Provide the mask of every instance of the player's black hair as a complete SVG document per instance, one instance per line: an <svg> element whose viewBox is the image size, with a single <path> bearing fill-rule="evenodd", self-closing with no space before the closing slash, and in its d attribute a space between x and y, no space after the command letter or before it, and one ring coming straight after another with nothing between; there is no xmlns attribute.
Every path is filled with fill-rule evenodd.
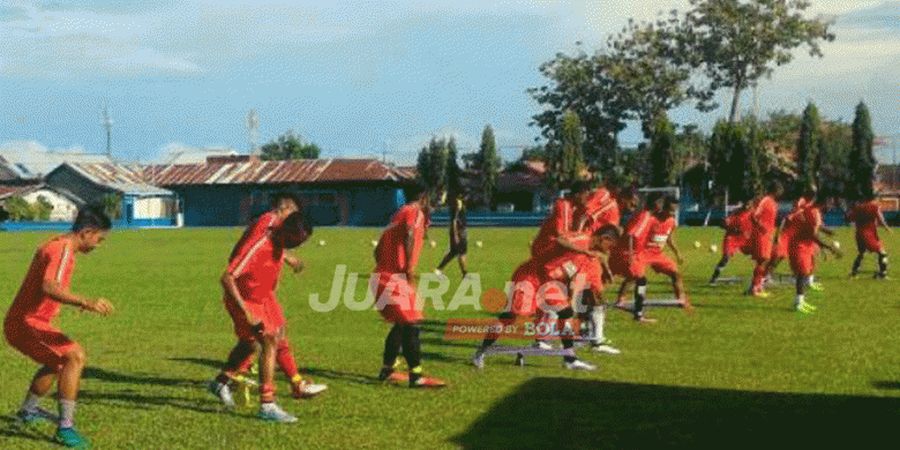
<svg viewBox="0 0 900 450"><path fill-rule="evenodd" d="M804 198L811 199L815 199L817 196L818 192L816 188L812 186L807 186L803 191L801 195Z"/></svg>
<svg viewBox="0 0 900 450"><path fill-rule="evenodd" d="M82 230L91 229L106 231L112 228L111 220L104 210L102 206L96 205L91 205L81 208L78 212L76 218L72 226L72 231L77 232Z"/></svg>
<svg viewBox="0 0 900 450"><path fill-rule="evenodd" d="M614 240L620 238L620 232L618 227L611 224L607 224L595 231L593 235L596 237L608 237Z"/></svg>
<svg viewBox="0 0 900 450"><path fill-rule="evenodd" d="M310 222L305 219L304 214L298 211L290 214L281 224L276 231L283 237L284 247L289 249L297 247L307 240L312 234L313 228Z"/></svg>
<svg viewBox="0 0 900 450"><path fill-rule="evenodd" d="M783 192L783 188L782 184L778 181L777 180L773 180L768 183L767 188L767 193L775 193L781 191Z"/></svg>
<svg viewBox="0 0 900 450"><path fill-rule="evenodd" d="M281 201L292 201L296 205L298 209L302 209L302 201L298 195L294 193L286 191L280 191L271 195L270 199L270 203L273 208L277 206Z"/></svg>
<svg viewBox="0 0 900 450"><path fill-rule="evenodd" d="M592 183L588 180L578 180L571 183L570 188L570 194L574 195L584 193L589 191L593 188Z"/></svg>
<svg viewBox="0 0 900 450"><path fill-rule="evenodd" d="M417 201L424 195L428 192L427 188L422 183L418 183L411 184L404 188L405 193L407 202Z"/></svg>
<svg viewBox="0 0 900 450"><path fill-rule="evenodd" d="M647 194L645 206L649 208L655 206L655 205L659 200L664 198L662 193L658 192L651 192Z"/></svg>
<svg viewBox="0 0 900 450"><path fill-rule="evenodd" d="M678 205L680 202L678 198L672 195L666 195L664 198L664 208L667 209L672 205Z"/></svg>

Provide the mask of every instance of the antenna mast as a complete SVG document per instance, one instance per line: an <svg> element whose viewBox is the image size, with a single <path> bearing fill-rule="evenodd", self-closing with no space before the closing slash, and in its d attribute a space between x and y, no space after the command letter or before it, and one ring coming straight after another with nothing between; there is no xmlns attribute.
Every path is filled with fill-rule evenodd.
<svg viewBox="0 0 900 450"><path fill-rule="evenodd" d="M246 122L250 152L252 155L256 155L258 151L257 143L258 139L259 119L255 109L251 109L247 115Z"/></svg>
<svg viewBox="0 0 900 450"><path fill-rule="evenodd" d="M110 118L106 102L104 102L102 113L102 117L101 126L105 129L106 133L106 154L108 158L112 159L111 146L111 131L113 123L113 120Z"/></svg>

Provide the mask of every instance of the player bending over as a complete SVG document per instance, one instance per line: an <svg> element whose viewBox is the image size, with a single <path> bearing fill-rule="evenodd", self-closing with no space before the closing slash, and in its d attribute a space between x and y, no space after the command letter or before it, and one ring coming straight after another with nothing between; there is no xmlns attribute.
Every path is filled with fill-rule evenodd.
<svg viewBox="0 0 900 450"><path fill-rule="evenodd" d="M211 384L210 388L228 408L234 405L227 383L251 354L255 353L257 344L261 347L259 381L260 405L259 418L266 421L285 423L297 422L297 418L282 410L276 403L274 374L279 341L284 339L285 318L276 294L278 280L284 261L284 250L299 247L309 236L312 231L299 212L294 212L270 232L253 242L247 242L230 263L222 278L225 305L233 321L238 343L232 350L222 371ZM325 389L317 387L318 392Z"/></svg>
<svg viewBox="0 0 900 450"><path fill-rule="evenodd" d="M753 210L753 205L751 201L738 206L736 210L726 217L724 223L725 233L722 244L722 256L716 266L708 284L716 284L720 276L722 271L727 265L732 257L739 252L750 255L750 250L748 244L752 225L750 217Z"/></svg>
<svg viewBox="0 0 900 450"><path fill-rule="evenodd" d="M654 213L662 209L663 197L657 194L652 194L648 199L647 205L633 216L625 228L624 233L610 253L609 262L609 267L613 275L622 276L624 279L617 295L617 306L621 306L625 301L625 293L631 282L635 283L633 312L635 321L642 323L652 323L656 320L645 317L643 310L647 286L645 254L651 233L657 221Z"/></svg>
<svg viewBox="0 0 900 450"><path fill-rule="evenodd" d="M427 388L442 387L446 384L438 379L424 376L421 360L420 323L424 317L416 298L415 285L415 271L423 244L425 233L429 223L430 203L428 193L418 185L411 193L411 200L396 212L387 228L383 232L374 253L376 266L372 275L377 281L375 296L378 309L383 318L393 325L384 342L383 365L378 377L381 381L406 382L413 388ZM409 369L408 374L395 373L395 364L401 350Z"/></svg>
<svg viewBox="0 0 900 450"><path fill-rule="evenodd" d="M858 254L853 263L851 277L857 277L865 252L874 252L878 258L878 271L874 277L883 279L887 277L888 258L883 244L878 235L878 226L882 226L889 233L894 233L886 222L880 207L875 199L874 195L868 195L863 201L857 204L848 212L847 220L855 223L855 232Z"/></svg>
<svg viewBox="0 0 900 450"><path fill-rule="evenodd" d="M246 251L248 245L252 245L276 229L290 215L301 210L302 203L297 195L287 192L277 192L271 198L271 209L260 216L256 221L246 228L241 238L235 245L229 258L229 263L239 256L242 251ZM306 398L314 396L325 390L327 386L320 384L315 384L312 379L301 377L289 341L286 336L278 340L276 354L276 361L278 366L291 382L292 397L297 398ZM234 381L240 384L245 383L252 383L245 375L257 360L258 356L256 351L248 355L235 371L227 374ZM302 261L288 252L284 252L284 262L290 266L295 273L300 273L304 268ZM224 391L220 393L230 399L230 391ZM225 401L226 406L232 406L234 402Z"/></svg>
<svg viewBox="0 0 900 450"><path fill-rule="evenodd" d="M608 252L618 238L618 231L615 226L607 226L594 233L590 240L590 253L569 252L543 264L533 258L518 266L512 277L512 288L508 310L498 316L499 324L506 326L520 319L534 319L539 315L548 315L558 320L557 329L562 329L565 321L574 317L577 311L589 317L592 347L595 351L612 354L621 353L604 337L605 305L602 300L603 274L599 259L600 254ZM480 369L484 367L485 352L500 338L498 334L492 333L487 335L472 358L473 364ZM573 354L564 356L564 366L571 370L595 370L596 366L580 360ZM563 349L574 349L574 338L562 336ZM559 282L568 288L560 290ZM577 305L576 301L582 301L581 307Z"/></svg>
<svg viewBox="0 0 900 450"><path fill-rule="evenodd" d="M111 228L111 221L100 208L86 207L78 212L70 233L51 239L37 249L27 274L6 316L4 323L4 334L10 345L42 366L35 373L23 403L16 415L26 425L42 420L58 420L58 427L54 438L66 447L86 448L90 443L74 429L74 416L79 386L87 355L80 345L63 334L53 323L62 305L69 305L105 316L113 313L113 307L105 298L90 299L72 292L69 287L78 253L89 253L101 245ZM39 402L53 386L57 380L58 418L39 407Z"/></svg>
<svg viewBox="0 0 900 450"><path fill-rule="evenodd" d="M783 193L783 188L779 182L771 182L766 194L757 201L751 217L752 226L751 237L751 255L756 263L753 273L751 284L748 290L748 294L765 299L771 295L764 290L764 283L768 270L773 248L773 241L775 233L778 210L778 200Z"/></svg>
<svg viewBox="0 0 900 450"><path fill-rule="evenodd" d="M662 207L655 215L655 220L651 228L650 237L644 256L645 264L657 273L668 276L671 280L675 297L681 307L688 309L692 308L684 287L683 278L678 266L683 263L683 258L675 242L674 235L677 225L677 208L680 201L673 196L665 196ZM665 247L669 248L676 257L677 263L669 258L664 252Z"/></svg>
<svg viewBox="0 0 900 450"><path fill-rule="evenodd" d="M833 253L837 257L841 256L840 251L822 241L819 237L819 232L822 226L822 211L828 207L829 202L826 197L822 196L803 209L803 217L795 222L796 230L790 242L789 256L791 268L796 280L796 296L793 309L802 313L812 313L817 309L805 301L805 295L815 268L815 256L820 247L824 248Z"/></svg>

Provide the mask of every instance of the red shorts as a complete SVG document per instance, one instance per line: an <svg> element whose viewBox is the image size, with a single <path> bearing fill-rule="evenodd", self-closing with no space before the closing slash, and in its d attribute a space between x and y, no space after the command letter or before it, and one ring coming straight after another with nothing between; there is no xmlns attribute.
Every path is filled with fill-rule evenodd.
<svg viewBox="0 0 900 450"><path fill-rule="evenodd" d="M557 282L548 282L544 283L538 275L534 265L526 263L518 267L511 280L513 284L509 311L519 317L532 317L546 309L557 310L563 309L569 305L569 300L565 286Z"/></svg>
<svg viewBox="0 0 900 450"><path fill-rule="evenodd" d="M859 252L861 253L865 251L879 253L883 253L883 244L878 237L876 233L857 233L856 236L857 247Z"/></svg>
<svg viewBox="0 0 900 450"><path fill-rule="evenodd" d="M263 327L262 332L267 335L276 336L280 334L286 322L282 309L277 299L273 298L261 301L256 301L244 300L245 307L253 317L261 321ZM253 332L251 324L247 320L246 316L237 303L227 295L223 301L228 312L232 319L236 336L243 341L255 341L257 335Z"/></svg>
<svg viewBox="0 0 900 450"><path fill-rule="evenodd" d="M790 253L790 238L782 234L776 241L772 255L773 258L784 259L789 257Z"/></svg>
<svg viewBox="0 0 900 450"><path fill-rule="evenodd" d="M657 273L666 275L671 277L677 275L678 271L678 264L670 258L664 253L660 251L647 251L642 257L644 265L650 267Z"/></svg>
<svg viewBox="0 0 900 450"><path fill-rule="evenodd" d="M731 257L739 252L748 253L747 239L742 236L732 236L726 235L722 244L722 252L724 256Z"/></svg>
<svg viewBox="0 0 900 450"><path fill-rule="evenodd" d="M629 265L629 259L627 254L619 252L615 252L610 255L608 262L610 270L613 275L620 276L629 279L635 279L643 277L645 273L646 266L643 261L643 254L636 254Z"/></svg>
<svg viewBox="0 0 900 450"><path fill-rule="evenodd" d="M789 255L791 269L795 276L804 277L812 275L815 269L815 258L817 251L814 247L802 247L801 248L797 248Z"/></svg>
<svg viewBox="0 0 900 450"><path fill-rule="evenodd" d="M4 321L4 334L10 345L26 356L42 365L59 370L63 364L65 355L70 352L81 348L79 344L66 336L61 331L54 327L50 323L26 319L22 320L13 319Z"/></svg>
<svg viewBox="0 0 900 450"><path fill-rule="evenodd" d="M757 234L752 241L752 251L751 256L755 261L760 262L765 261L771 258L773 253L773 245L774 231L767 231Z"/></svg>
<svg viewBox="0 0 900 450"><path fill-rule="evenodd" d="M389 322L400 324L414 324L423 320L424 316L418 304L415 289L412 284L407 281L402 274L382 273L374 273L373 277L378 277L378 281L375 294L376 306L384 319Z"/></svg>

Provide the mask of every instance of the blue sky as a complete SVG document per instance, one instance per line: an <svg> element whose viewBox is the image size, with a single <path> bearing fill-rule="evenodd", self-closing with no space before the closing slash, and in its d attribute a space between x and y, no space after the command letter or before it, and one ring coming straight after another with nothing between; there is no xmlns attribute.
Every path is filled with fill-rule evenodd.
<svg viewBox="0 0 900 450"><path fill-rule="evenodd" d="M411 163L417 149L432 135L454 134L464 147L475 147L484 124L493 124L501 145L530 144L538 131L527 123L539 108L524 91L543 82L536 68L559 51L573 50L575 40L596 47L630 18L651 19L659 11L686 7L687 0L481 1L466 0L308 1L232 1L224 0L154 1L8 1L0 5L0 149L24 146L94 152L105 148L99 112L106 101L114 121L113 146L116 155L127 160L154 161L182 147L228 146L243 151L249 146L244 122L248 110L255 107L260 117L260 142L291 128L322 146L325 156L373 156L387 148L389 160ZM900 134L898 99L900 74L900 2L813 0L814 13L837 16L837 42L824 46L825 58L817 61L803 55L761 85L761 109L801 110L808 99L816 102L825 116L850 118L856 102L863 99L870 105L878 135ZM707 126L726 111L701 114L685 108L673 112L674 120ZM633 128L622 134L622 141L636 142L640 134ZM516 157L519 151L509 147L503 156Z"/></svg>

